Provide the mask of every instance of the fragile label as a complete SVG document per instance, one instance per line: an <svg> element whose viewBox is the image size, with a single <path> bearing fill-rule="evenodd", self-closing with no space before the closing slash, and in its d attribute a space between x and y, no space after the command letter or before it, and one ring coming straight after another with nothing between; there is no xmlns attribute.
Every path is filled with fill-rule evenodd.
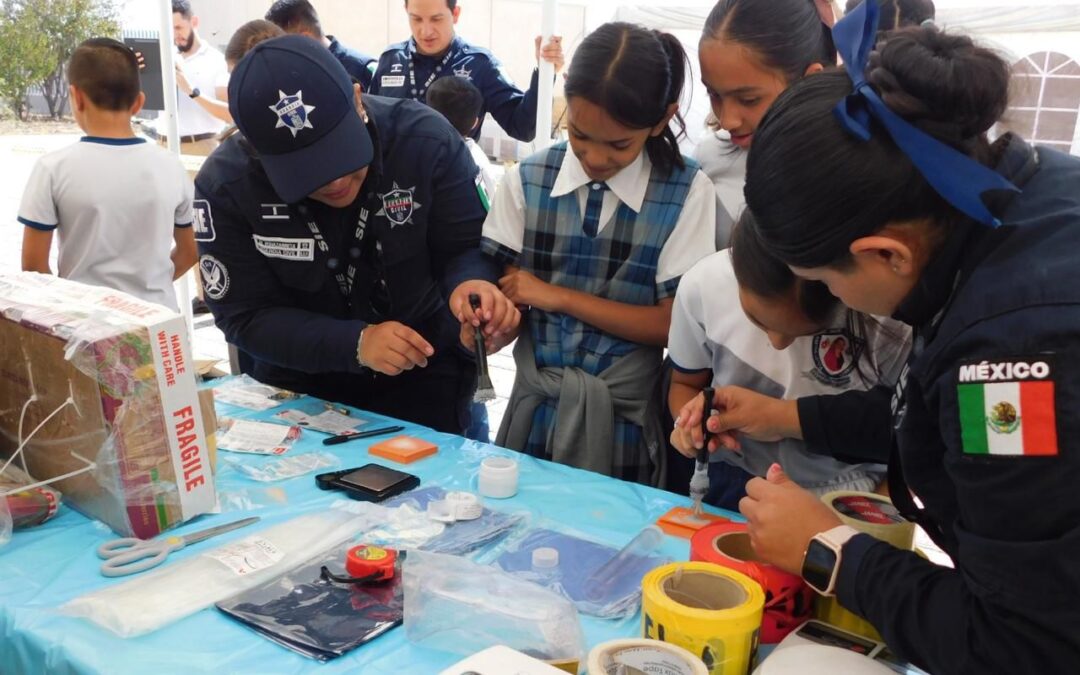
<svg viewBox="0 0 1080 675"><path fill-rule="evenodd" d="M277 548L273 543L261 537L250 537L207 553L206 555L218 561L238 576L245 576L270 567L281 561L284 557L284 553Z"/></svg>
<svg viewBox="0 0 1080 675"><path fill-rule="evenodd" d="M293 441L299 437L301 431L299 427L286 426L269 423L240 420L233 420L227 431L218 440L218 444L221 449L234 452L269 455L281 455L288 451Z"/></svg>

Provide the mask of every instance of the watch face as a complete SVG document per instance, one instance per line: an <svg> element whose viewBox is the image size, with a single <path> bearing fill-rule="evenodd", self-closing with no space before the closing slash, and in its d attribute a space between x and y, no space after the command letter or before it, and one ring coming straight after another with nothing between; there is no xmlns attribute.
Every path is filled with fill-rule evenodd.
<svg viewBox="0 0 1080 675"><path fill-rule="evenodd" d="M802 575L806 582L821 593L825 593L828 589L837 560L837 553L816 539L811 539L803 564Z"/></svg>

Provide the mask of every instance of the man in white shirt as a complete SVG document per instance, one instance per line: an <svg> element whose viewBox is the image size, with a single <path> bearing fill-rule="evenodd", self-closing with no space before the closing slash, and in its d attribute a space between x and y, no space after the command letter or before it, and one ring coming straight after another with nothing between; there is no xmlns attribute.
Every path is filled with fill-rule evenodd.
<svg viewBox="0 0 1080 675"><path fill-rule="evenodd" d="M192 10L190 0L172 0L174 41L181 57L176 65L178 96L178 123L182 154L208 156L218 145L217 135L232 121L227 102L228 69L223 53L200 39L197 31L199 20Z"/></svg>

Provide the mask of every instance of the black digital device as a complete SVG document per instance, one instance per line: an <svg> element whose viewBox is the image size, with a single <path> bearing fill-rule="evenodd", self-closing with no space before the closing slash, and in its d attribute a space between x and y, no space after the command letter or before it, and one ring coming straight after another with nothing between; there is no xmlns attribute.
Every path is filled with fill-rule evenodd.
<svg viewBox="0 0 1080 675"><path fill-rule="evenodd" d="M805 555L802 571L803 578L811 587L823 594L828 592L838 560L838 556L836 552L818 540L812 538Z"/></svg>
<svg viewBox="0 0 1080 675"><path fill-rule="evenodd" d="M143 109L147 111L163 111L165 107L162 77L163 73L159 41L155 38L133 37L125 37L124 44L142 56L145 66L139 71L140 87L146 98Z"/></svg>
<svg viewBox="0 0 1080 675"><path fill-rule="evenodd" d="M380 502L419 486L421 480L417 476L372 463L360 467L316 475L317 486L321 489L343 491L352 498L364 501Z"/></svg>

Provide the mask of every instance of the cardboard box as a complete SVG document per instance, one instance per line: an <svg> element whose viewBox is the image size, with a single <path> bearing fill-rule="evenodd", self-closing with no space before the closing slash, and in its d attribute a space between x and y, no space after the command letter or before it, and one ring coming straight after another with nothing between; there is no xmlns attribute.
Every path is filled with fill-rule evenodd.
<svg viewBox="0 0 1080 675"><path fill-rule="evenodd" d="M25 273L0 277L0 456L10 456L19 445L20 427L25 437L42 425L26 445L26 465L36 479L45 480L74 472L86 466L75 454L96 463L95 470L55 483L69 505L104 522L121 535L149 538L213 508L215 500L211 453L204 425L204 406L198 395L187 330L182 318L167 309L109 289L88 286L46 275Z"/></svg>

